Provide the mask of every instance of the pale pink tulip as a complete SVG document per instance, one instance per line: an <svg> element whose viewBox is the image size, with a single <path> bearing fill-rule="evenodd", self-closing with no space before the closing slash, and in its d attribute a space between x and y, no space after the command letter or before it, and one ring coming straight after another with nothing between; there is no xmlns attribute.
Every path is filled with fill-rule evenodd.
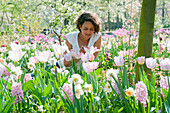
<svg viewBox="0 0 170 113"><path fill-rule="evenodd" d="M85 54L81 54L81 59L83 62L87 62L88 60L88 54L86 52Z"/></svg>
<svg viewBox="0 0 170 113"><path fill-rule="evenodd" d="M82 63L84 71L87 73L89 73L93 71L93 69L90 69L88 63L83 62L83 65Z"/></svg>
<svg viewBox="0 0 170 113"><path fill-rule="evenodd" d="M156 67L157 63L156 64L156 59L153 59L151 56L150 58L146 58L146 64L147 68L153 69L152 68Z"/></svg>
<svg viewBox="0 0 170 113"><path fill-rule="evenodd" d="M71 53L67 53L64 55L64 59L67 61L71 61L72 60L72 56Z"/></svg>
<svg viewBox="0 0 170 113"><path fill-rule="evenodd" d="M93 54L89 54L88 57L89 57L89 61L91 61L95 59L95 56Z"/></svg>
<svg viewBox="0 0 170 113"><path fill-rule="evenodd" d="M1 63L0 65L0 77L1 77L4 71L4 67Z"/></svg>
<svg viewBox="0 0 170 113"><path fill-rule="evenodd" d="M115 56L114 59L114 63L115 61L116 66L123 66L124 62L123 56L117 56L119 57Z"/></svg>
<svg viewBox="0 0 170 113"><path fill-rule="evenodd" d="M138 57L137 60L140 65L143 65L145 61L145 56L140 56L142 57Z"/></svg>
<svg viewBox="0 0 170 113"><path fill-rule="evenodd" d="M118 52L119 56L122 55L124 58L127 54L127 51L125 50L123 51Z"/></svg>
<svg viewBox="0 0 170 113"><path fill-rule="evenodd" d="M86 73L87 72L88 73L93 71L95 68L96 70L99 64L99 62L90 62L84 63L83 61L83 67Z"/></svg>
<svg viewBox="0 0 170 113"><path fill-rule="evenodd" d="M35 55L34 57L30 57L29 60L31 63L35 64L39 62L39 61Z"/></svg>
<svg viewBox="0 0 170 113"><path fill-rule="evenodd" d="M165 58L165 59L160 61L160 66L161 70L167 71L170 70L170 59L169 58Z"/></svg>

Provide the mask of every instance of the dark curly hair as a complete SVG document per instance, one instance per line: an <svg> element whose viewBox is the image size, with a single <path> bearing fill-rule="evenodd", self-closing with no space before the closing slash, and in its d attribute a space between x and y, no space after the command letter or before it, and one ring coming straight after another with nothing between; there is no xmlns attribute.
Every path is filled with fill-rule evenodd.
<svg viewBox="0 0 170 113"><path fill-rule="evenodd" d="M81 14L77 19L75 23L77 28L77 30L78 28L81 33L80 26L82 26L83 25L85 21L87 21L91 22L94 26L95 33L96 31L98 33L100 30L100 23L101 25L100 19L99 19L97 14L95 13L87 12L85 12Z"/></svg>

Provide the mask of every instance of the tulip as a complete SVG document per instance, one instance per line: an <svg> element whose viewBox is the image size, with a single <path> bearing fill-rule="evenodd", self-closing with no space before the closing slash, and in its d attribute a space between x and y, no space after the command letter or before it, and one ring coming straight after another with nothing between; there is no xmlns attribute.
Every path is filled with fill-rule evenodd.
<svg viewBox="0 0 170 113"><path fill-rule="evenodd" d="M170 59L169 58L165 58L165 59L160 61L160 66L161 70L167 71L170 70Z"/></svg>
<svg viewBox="0 0 170 113"><path fill-rule="evenodd" d="M138 57L137 60L140 65L143 65L145 61L145 56L140 56L142 57Z"/></svg>
<svg viewBox="0 0 170 113"><path fill-rule="evenodd" d="M147 68L153 69L152 68L156 67L156 63L157 65L156 60L157 59L150 58L146 58L146 64Z"/></svg>
<svg viewBox="0 0 170 113"><path fill-rule="evenodd" d="M115 55L114 59L114 63L115 61L116 66L123 66L124 62L123 56L118 56L117 58Z"/></svg>
<svg viewBox="0 0 170 113"><path fill-rule="evenodd" d="M12 61L17 62L23 57L26 52L22 52L22 50L20 49L16 49L18 50L9 51L9 57Z"/></svg>

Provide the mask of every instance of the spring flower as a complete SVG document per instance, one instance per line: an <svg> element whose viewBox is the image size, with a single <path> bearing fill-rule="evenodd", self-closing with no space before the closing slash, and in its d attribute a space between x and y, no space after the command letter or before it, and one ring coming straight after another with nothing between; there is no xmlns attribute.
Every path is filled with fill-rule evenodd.
<svg viewBox="0 0 170 113"><path fill-rule="evenodd" d="M30 57L29 60L31 62L35 64L39 62L39 61L35 55L34 57Z"/></svg>
<svg viewBox="0 0 170 113"><path fill-rule="evenodd" d="M109 85L108 81L104 87L105 92L108 93L112 91L110 84Z"/></svg>
<svg viewBox="0 0 170 113"><path fill-rule="evenodd" d="M88 55L86 52L85 54L81 54L81 59L83 62L87 62L89 60Z"/></svg>
<svg viewBox="0 0 170 113"><path fill-rule="evenodd" d="M138 57L137 60L140 65L143 65L145 61L145 56L140 56L142 57Z"/></svg>
<svg viewBox="0 0 170 113"><path fill-rule="evenodd" d="M120 92L118 87L115 81L114 81L112 82L111 83L111 84L113 88L119 96ZM109 83L107 82L105 86L104 87L105 92L107 93L112 92L112 89Z"/></svg>
<svg viewBox="0 0 170 113"><path fill-rule="evenodd" d="M30 81L28 80L32 80L31 74L25 74L24 81L25 82Z"/></svg>
<svg viewBox="0 0 170 113"><path fill-rule="evenodd" d="M57 67L57 73L62 73L65 69L66 71L66 67L60 68Z"/></svg>
<svg viewBox="0 0 170 113"><path fill-rule="evenodd" d="M130 88L126 89L126 95L130 97L133 96L134 92L133 88L129 87Z"/></svg>
<svg viewBox="0 0 170 113"><path fill-rule="evenodd" d="M41 106L38 106L38 111L40 112L42 112L47 111L43 109L43 105L39 105Z"/></svg>
<svg viewBox="0 0 170 113"><path fill-rule="evenodd" d="M19 76L21 76L22 72L21 67L17 66L18 67L12 66L11 69L12 75L9 76L13 77L14 80L18 80Z"/></svg>
<svg viewBox="0 0 170 113"><path fill-rule="evenodd" d="M70 99L73 104L73 96L72 85L67 83L64 83L63 87L62 88L68 96ZM62 93L63 96L65 100L67 99L64 93Z"/></svg>
<svg viewBox="0 0 170 113"><path fill-rule="evenodd" d="M81 54L81 52L77 52L74 54L73 55L76 59L80 59L81 57L82 52Z"/></svg>
<svg viewBox="0 0 170 113"><path fill-rule="evenodd" d="M3 63L1 64L5 63L5 59L1 58L0 59L0 63Z"/></svg>
<svg viewBox="0 0 170 113"><path fill-rule="evenodd" d="M141 81L137 83L136 86L136 90L135 88L136 94L137 105L138 105L138 101L140 101L141 105L142 103L144 107L146 107L147 105L146 101L147 103L147 98L148 94L146 85L142 82L144 81Z"/></svg>
<svg viewBox="0 0 170 113"><path fill-rule="evenodd" d="M82 84L84 81L82 80L80 75L78 74L73 74L69 80L68 81L71 85L74 81L74 85Z"/></svg>
<svg viewBox="0 0 170 113"><path fill-rule="evenodd" d="M168 82L168 78L169 78L169 83L170 81L170 77L168 77L167 79L167 76L162 76L161 74L160 79L160 87L168 91L169 87ZM165 98L165 96L161 88L161 93L164 98Z"/></svg>
<svg viewBox="0 0 170 113"><path fill-rule="evenodd" d="M17 62L23 57L26 52L22 52L22 50L20 49L18 49L14 51L9 51L9 57L12 61Z"/></svg>
<svg viewBox="0 0 170 113"><path fill-rule="evenodd" d="M86 62L88 63L83 62L83 68L86 73L89 73L92 72L95 68L96 70L99 64L99 62Z"/></svg>
<svg viewBox="0 0 170 113"><path fill-rule="evenodd" d="M68 48L67 46L63 46L54 44L52 45L52 49L53 49L56 56L62 56L60 55L64 54L65 51L69 49Z"/></svg>
<svg viewBox="0 0 170 113"><path fill-rule="evenodd" d="M4 67L1 63L0 65L0 77L1 77L4 71Z"/></svg>
<svg viewBox="0 0 170 113"><path fill-rule="evenodd" d="M151 58L146 58L146 64L147 68L150 68L151 69L155 67L157 63L156 64L156 59L154 59L150 57Z"/></svg>
<svg viewBox="0 0 170 113"><path fill-rule="evenodd" d="M80 96L84 94L84 93L80 84L76 85L75 86L75 94L77 99L80 99Z"/></svg>
<svg viewBox="0 0 170 113"><path fill-rule="evenodd" d="M17 50L21 50L22 46L18 44L14 43L11 43L10 46L12 50L13 51Z"/></svg>
<svg viewBox="0 0 170 113"><path fill-rule="evenodd" d="M127 54L127 51L125 50L123 51L118 52L118 54L123 56L124 58Z"/></svg>
<svg viewBox="0 0 170 113"><path fill-rule="evenodd" d="M6 47L2 47L1 49L0 47L0 52L6 52L7 51Z"/></svg>
<svg viewBox="0 0 170 113"><path fill-rule="evenodd" d="M117 58L115 55L114 59L114 63L115 61L116 66L123 66L124 62L123 56L118 56Z"/></svg>
<svg viewBox="0 0 170 113"><path fill-rule="evenodd" d="M164 45L161 43L159 43L159 49L162 53L165 49L165 45Z"/></svg>
<svg viewBox="0 0 170 113"><path fill-rule="evenodd" d="M91 61L95 59L95 56L92 54L88 54L88 60Z"/></svg>
<svg viewBox="0 0 170 113"><path fill-rule="evenodd" d="M54 56L53 58L50 58L48 62L52 65L56 65L57 60Z"/></svg>
<svg viewBox="0 0 170 113"><path fill-rule="evenodd" d="M49 61L49 60L53 55L53 53L52 52L48 50L49 51L42 51L44 52L38 51L35 52L37 58L40 62L44 63L48 61Z"/></svg>
<svg viewBox="0 0 170 113"><path fill-rule="evenodd" d="M4 65L4 73L2 73L6 76L10 75L9 74L9 73L6 67ZM10 62L7 66L10 70L12 66L15 66L11 63Z"/></svg>
<svg viewBox="0 0 170 113"><path fill-rule="evenodd" d="M11 89L12 93L12 96L15 96L16 94L15 102L13 104L19 103L17 102L22 100L21 97L24 98L23 93L21 82L19 83L14 82L12 85L12 91Z"/></svg>
<svg viewBox="0 0 170 113"><path fill-rule="evenodd" d="M101 50L97 49L97 47L90 46L92 47L88 48L90 47L84 47L84 49L86 52L86 53L90 54L94 54L96 52Z"/></svg>
<svg viewBox="0 0 170 113"><path fill-rule="evenodd" d="M108 69L106 73L106 77L108 81L114 81L113 77L112 77L113 75L115 79L118 79L117 74L118 76L119 70L111 68L112 69ZM111 75L112 75L112 76L111 77Z"/></svg>
<svg viewBox="0 0 170 113"><path fill-rule="evenodd" d="M89 68L87 63L83 62L83 65L82 63L84 71L87 73L89 73L93 71L94 70Z"/></svg>
<svg viewBox="0 0 170 113"><path fill-rule="evenodd" d="M160 61L160 66L161 70L168 71L166 70L170 70L170 59L169 58L165 58L165 59Z"/></svg>
<svg viewBox="0 0 170 113"><path fill-rule="evenodd" d="M71 61L72 60L72 56L71 53L67 53L64 55L64 59L67 61Z"/></svg>
<svg viewBox="0 0 170 113"><path fill-rule="evenodd" d="M97 96L93 98L97 100L95 101L99 101L101 99L99 98L101 97Z"/></svg>
<svg viewBox="0 0 170 113"><path fill-rule="evenodd" d="M83 91L86 92L86 96L88 92L92 92L92 85L91 84L87 84L85 81L85 85L82 87L84 87Z"/></svg>
<svg viewBox="0 0 170 113"><path fill-rule="evenodd" d="M52 74L55 74L55 68L52 68L51 71Z"/></svg>
<svg viewBox="0 0 170 113"><path fill-rule="evenodd" d="M30 62L26 64L29 66L27 67L31 70L34 70L35 66L35 64Z"/></svg>
<svg viewBox="0 0 170 113"><path fill-rule="evenodd" d="M129 56L134 56L134 51L136 50L130 49L132 50L128 50L127 52Z"/></svg>

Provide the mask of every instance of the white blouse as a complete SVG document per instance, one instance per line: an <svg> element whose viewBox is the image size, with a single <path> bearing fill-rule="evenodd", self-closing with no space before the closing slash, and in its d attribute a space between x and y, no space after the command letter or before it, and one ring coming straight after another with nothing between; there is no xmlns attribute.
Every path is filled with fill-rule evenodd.
<svg viewBox="0 0 170 113"><path fill-rule="evenodd" d="M79 49L80 50L78 42L78 35L80 31L76 31L78 32L72 32L66 35L66 38L71 45L72 45L72 49L76 49L78 53ZM99 33L94 33L90 39L88 45L89 48L94 45L94 43L98 40L101 35L100 31Z"/></svg>
<svg viewBox="0 0 170 113"><path fill-rule="evenodd" d="M76 31L78 32L74 32L68 33L69 34L65 35L67 40L68 40L68 42L72 45L72 49L78 50L76 51L79 52L80 50L78 42L78 35L80 31ZM101 35L100 31L99 33L94 33L90 39L88 45L89 48L94 45L94 43L98 40ZM61 58L59 62L59 65L63 65L61 66L64 67L64 58ZM77 61L77 66L79 70L80 66L81 59L78 63Z"/></svg>

